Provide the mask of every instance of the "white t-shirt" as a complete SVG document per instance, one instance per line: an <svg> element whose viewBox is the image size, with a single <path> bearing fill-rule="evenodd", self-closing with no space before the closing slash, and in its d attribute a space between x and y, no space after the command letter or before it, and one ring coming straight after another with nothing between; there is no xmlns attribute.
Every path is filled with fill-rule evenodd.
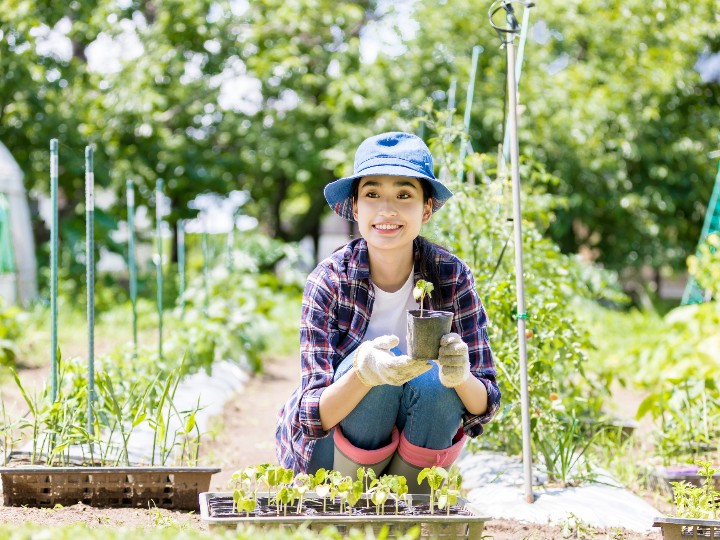
<svg viewBox="0 0 720 540"><path fill-rule="evenodd" d="M384 335L396 335L400 341L398 346L403 354L407 354L407 310L419 309L419 305L415 300L412 293L414 285L413 281L414 273L411 271L404 285L398 291L391 293L382 290L378 287L374 286L375 297L371 316L364 340L371 340Z"/></svg>

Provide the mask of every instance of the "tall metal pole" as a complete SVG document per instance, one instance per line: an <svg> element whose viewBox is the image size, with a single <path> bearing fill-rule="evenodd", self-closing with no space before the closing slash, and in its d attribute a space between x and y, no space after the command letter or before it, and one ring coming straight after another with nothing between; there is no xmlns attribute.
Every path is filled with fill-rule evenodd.
<svg viewBox="0 0 720 540"><path fill-rule="evenodd" d="M481 45L474 45L472 52L471 71L468 86L464 116L464 124L465 136L468 136L466 141L463 137L460 152L460 170L458 174L458 180L462 182L464 174L464 161L467 154L467 149L469 142L469 134L471 117L471 113L474 95L474 89L479 55L482 51Z"/></svg>
<svg viewBox="0 0 720 540"><path fill-rule="evenodd" d="M87 429L89 433L93 434L94 369L94 249L94 195L93 146L86 146L85 153L86 184L85 188L86 192L86 276L87 298L88 344L88 377L87 381L88 403L88 424Z"/></svg>
<svg viewBox="0 0 720 540"><path fill-rule="evenodd" d="M127 211L128 237L128 256L129 278L129 289L132 308L132 327L133 335L134 355L137 356L138 348L137 325L137 273L135 243L135 227L134 223L135 209L135 198L134 185L132 180L128 179L126 183Z"/></svg>
<svg viewBox="0 0 720 540"><path fill-rule="evenodd" d="M185 239L184 220L179 219L177 223L178 264L179 284L179 295L181 311L183 311L185 303L184 297L185 289L185 254L186 250L185 245Z"/></svg>
<svg viewBox="0 0 720 540"><path fill-rule="evenodd" d="M58 390L57 386L58 382L58 371L57 316L58 278L58 139L51 139L50 144L50 164L51 198L52 217L51 222L51 277L50 284L51 290L50 294L51 298L51 384L52 399L53 403L57 400Z"/></svg>
<svg viewBox="0 0 720 540"><path fill-rule="evenodd" d="M503 1L492 4L490 11L490 22L500 35L507 52L507 91L509 120L508 124L509 132L512 185L514 237L515 245L515 258L517 305L516 319L517 323L520 360L521 412L521 420L523 440L523 456L524 488L526 501L532 503L534 499L532 484L532 459L527 358L526 333L526 323L523 258L521 201L519 163L519 150L517 128L517 100L515 70L515 49L513 40L520 30L511 2ZM506 11L506 27L498 27L493 22L493 15L502 9ZM516 0L528 9L533 4L520 0Z"/></svg>
<svg viewBox="0 0 720 540"><path fill-rule="evenodd" d="M156 212L156 231L157 253L157 303L159 320L158 323L158 348L159 360L163 359L163 272L162 226L162 210L163 190L162 192L163 182L161 178L156 181L156 194L155 198Z"/></svg>

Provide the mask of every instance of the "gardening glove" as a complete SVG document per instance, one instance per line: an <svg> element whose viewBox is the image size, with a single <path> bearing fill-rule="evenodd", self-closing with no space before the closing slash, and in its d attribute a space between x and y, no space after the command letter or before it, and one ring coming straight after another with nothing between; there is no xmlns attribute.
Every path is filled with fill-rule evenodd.
<svg viewBox="0 0 720 540"><path fill-rule="evenodd" d="M386 384L395 386L399 386L411 380L429 370L432 366L429 362L414 360L406 355L395 356L390 350L399 344L399 338L393 335L386 335L361 344L356 353L353 362L354 369L362 382L369 387Z"/></svg>
<svg viewBox="0 0 720 540"><path fill-rule="evenodd" d="M454 333L450 333L445 335L441 338L439 352L439 357L436 361L439 366L439 378L441 383L446 387L453 388L465 382L470 377L470 365L468 347L458 334Z"/></svg>

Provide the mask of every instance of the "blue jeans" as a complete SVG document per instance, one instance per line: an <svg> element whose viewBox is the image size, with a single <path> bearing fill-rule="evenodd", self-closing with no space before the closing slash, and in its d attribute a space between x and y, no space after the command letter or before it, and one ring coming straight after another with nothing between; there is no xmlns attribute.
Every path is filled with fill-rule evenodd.
<svg viewBox="0 0 720 540"><path fill-rule="evenodd" d="M367 450L382 448L390 443L392 430L395 425L411 444L425 448L441 450L450 447L461 423L465 408L454 389L444 387L439 381L437 364L433 362L431 370L400 386L384 385L373 387L353 410L339 425L348 441L356 447ZM319 468L332 469L334 451L333 428L327 436L317 441L310 462L308 472L315 473ZM337 368L333 380L337 380L352 368L355 353L351 353ZM394 350L395 354L400 354L398 350Z"/></svg>

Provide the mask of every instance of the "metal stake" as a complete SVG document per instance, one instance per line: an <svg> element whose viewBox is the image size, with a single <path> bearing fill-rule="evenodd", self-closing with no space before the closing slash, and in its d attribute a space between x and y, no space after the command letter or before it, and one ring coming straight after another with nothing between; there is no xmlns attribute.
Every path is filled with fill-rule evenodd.
<svg viewBox="0 0 720 540"><path fill-rule="evenodd" d="M180 219L177 223L177 233L178 255L179 292L180 306L182 311L184 311L185 299L184 301L185 283L185 239L184 220Z"/></svg>
<svg viewBox="0 0 720 540"><path fill-rule="evenodd" d="M94 196L93 145L88 145L85 150L86 189L86 275L87 297L88 343L88 424L87 429L90 434L94 433L93 409L94 395Z"/></svg>
<svg viewBox="0 0 720 540"><path fill-rule="evenodd" d="M520 189L519 152L517 128L517 100L515 70L515 49L513 39L520 31L520 27L515 17L512 2L504 0L492 3L489 11L490 23L500 36L507 52L507 94L508 98L510 154L512 181L513 214L517 300L517 311L516 315L519 341L521 389L521 417L523 441L523 462L525 499L531 504L534 500L532 484L532 456L529 405L528 376L526 337L526 321L524 285L522 230L522 218ZM505 10L507 27L499 27L494 24L493 17L499 10ZM527 10L534 4L522 0L515 0L515 2L524 5Z"/></svg>
<svg viewBox="0 0 720 540"><path fill-rule="evenodd" d="M163 194L162 190L163 182L161 178L156 181L156 194L155 198L156 214L156 231L157 253L157 303L159 320L158 321L158 349L159 359L163 360L163 350L162 346L163 336L163 260L162 237L162 204Z"/></svg>
<svg viewBox="0 0 720 540"><path fill-rule="evenodd" d="M132 180L128 179L126 183L127 211L128 237L128 256L129 278L129 289L132 308L132 324L134 351L134 355L137 356L138 350L137 323L137 273L135 243L135 228L134 224L135 208L135 198L134 185Z"/></svg>
<svg viewBox="0 0 720 540"><path fill-rule="evenodd" d="M464 116L464 127L467 140L461 139L460 160L460 170L458 174L458 180L462 182L464 174L464 161L466 156L469 143L469 136L472 106L474 95L474 89L479 55L483 49L480 45L474 45L472 52L471 71L468 86Z"/></svg>
<svg viewBox="0 0 720 540"><path fill-rule="evenodd" d="M57 401L58 391L58 368L57 319L58 271L58 139L51 139L50 144L50 164L51 198L52 215L51 224L51 293L51 382L51 394L53 403Z"/></svg>

